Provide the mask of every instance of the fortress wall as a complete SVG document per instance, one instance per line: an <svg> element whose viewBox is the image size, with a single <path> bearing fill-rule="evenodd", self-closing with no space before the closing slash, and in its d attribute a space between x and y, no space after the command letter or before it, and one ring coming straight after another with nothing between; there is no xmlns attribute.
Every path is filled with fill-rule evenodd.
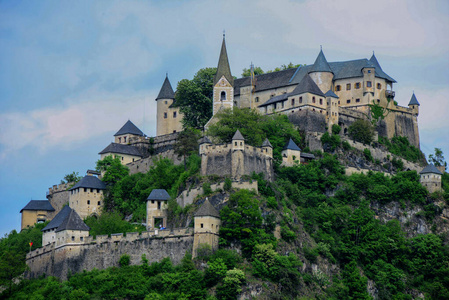
<svg viewBox="0 0 449 300"><path fill-rule="evenodd" d="M272 181L274 177L274 173L272 159L271 157L268 157L260 152L259 152L257 148L253 148L253 151L246 151L243 153L244 159L244 175L251 175L254 171L256 174L261 173L265 173L265 180Z"/></svg>
<svg viewBox="0 0 449 300"><path fill-rule="evenodd" d="M318 112L314 112L307 109L308 110L297 111L288 115L289 120L296 126L300 129L306 132L320 132L324 133L326 130L326 116Z"/></svg>
<svg viewBox="0 0 449 300"><path fill-rule="evenodd" d="M74 183L72 182L70 183L55 185L49 189L46 196L50 203L56 211L49 213L48 218L51 219L58 214L65 204L69 202L69 199L70 193L68 190Z"/></svg>
<svg viewBox="0 0 449 300"><path fill-rule="evenodd" d="M82 272L83 270L102 269L114 266L119 266L119 260L122 255L126 254L130 255L130 263L133 265L140 264L142 254L145 254L150 263L159 261L166 257L170 257L174 264L179 264L186 252L192 251L193 243L193 233L188 233L189 229L182 228L175 230L176 234L170 235L170 230L164 230L157 232L160 234L144 237L135 233L128 234L126 238L121 234L111 236L111 238L104 238L104 236L97 236L97 240L82 244L70 244L55 248L53 243L33 251L27 255L27 264L30 268L25 275L29 278L36 278L44 274L58 277L66 280L68 272L75 273Z"/></svg>
<svg viewBox="0 0 449 300"><path fill-rule="evenodd" d="M172 149L144 158L134 162L132 162L126 165L130 170L130 174L141 173L145 173L149 171L150 167L154 165L154 160L166 158L173 160L174 164L178 165L183 163L183 158L179 157L175 154L173 149Z"/></svg>
<svg viewBox="0 0 449 300"><path fill-rule="evenodd" d="M216 175L224 177L231 177L232 173L232 156L231 149L223 146L209 146L206 151L207 154L202 154L202 161L205 160L204 164L202 163L201 175L205 176L206 175Z"/></svg>
<svg viewBox="0 0 449 300"><path fill-rule="evenodd" d="M395 116L394 129L395 135L407 137L411 145L419 148L419 140L418 123L416 117L410 114L400 113L396 113Z"/></svg>

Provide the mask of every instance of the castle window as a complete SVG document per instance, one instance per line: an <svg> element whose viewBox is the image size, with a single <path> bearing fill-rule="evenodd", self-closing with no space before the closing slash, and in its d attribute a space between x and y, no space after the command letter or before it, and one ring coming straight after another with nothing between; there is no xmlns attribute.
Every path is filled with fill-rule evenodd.
<svg viewBox="0 0 449 300"><path fill-rule="evenodd" d="M341 91L341 87L342 86L338 85L335 87L335 91Z"/></svg>
<svg viewBox="0 0 449 300"><path fill-rule="evenodd" d="M221 101L226 100L226 92L224 91L222 91L220 97L220 99Z"/></svg>
<svg viewBox="0 0 449 300"><path fill-rule="evenodd" d="M366 71L369 73L371 73L371 70Z"/></svg>
<svg viewBox="0 0 449 300"><path fill-rule="evenodd" d="M124 157L121 157L122 162L124 159Z"/></svg>
<svg viewBox="0 0 449 300"><path fill-rule="evenodd" d="M151 203L154 204L154 200L151 200Z"/></svg>
<svg viewBox="0 0 449 300"><path fill-rule="evenodd" d="M240 146L243 146L243 144L244 143L240 142Z"/></svg>
<svg viewBox="0 0 449 300"><path fill-rule="evenodd" d="M349 98L347 101L347 104L350 104L351 102L351 100Z"/></svg>
<svg viewBox="0 0 449 300"><path fill-rule="evenodd" d="M126 137L124 137L124 143L126 143Z"/></svg>
<svg viewBox="0 0 449 300"><path fill-rule="evenodd" d="M87 192L87 188L84 188L84 192Z"/></svg>
<svg viewBox="0 0 449 300"><path fill-rule="evenodd" d="M176 133L176 130L173 130L173 133Z"/></svg>
<svg viewBox="0 0 449 300"><path fill-rule="evenodd" d="M87 200L87 204L90 205L90 200Z"/></svg>
<svg viewBox="0 0 449 300"><path fill-rule="evenodd" d="M316 103L315 97L313 97L312 100L313 103Z"/></svg>
<svg viewBox="0 0 449 300"><path fill-rule="evenodd" d="M291 106L294 106L294 103L295 99L293 99L295 98L291 99Z"/></svg>
<svg viewBox="0 0 449 300"><path fill-rule="evenodd" d="M256 97L255 100L256 103L259 102L259 97Z"/></svg>
<svg viewBox="0 0 449 300"><path fill-rule="evenodd" d="M165 111L164 113L164 119L168 118L167 117L167 113Z"/></svg>
<svg viewBox="0 0 449 300"><path fill-rule="evenodd" d="M97 193L100 193L100 191L101 190L97 189Z"/></svg>
<svg viewBox="0 0 449 300"><path fill-rule="evenodd" d="M83 237L80 237L80 241L83 241Z"/></svg>
<svg viewBox="0 0 449 300"><path fill-rule="evenodd" d="M121 137L118 138L119 143L121 143Z"/></svg>
<svg viewBox="0 0 449 300"><path fill-rule="evenodd" d="M299 102L301 105L302 101L302 97L299 98Z"/></svg>
<svg viewBox="0 0 449 300"><path fill-rule="evenodd" d="M173 118L176 118L177 116L177 112L175 112L177 111L173 112Z"/></svg>
<svg viewBox="0 0 449 300"><path fill-rule="evenodd" d="M101 205L101 201L98 201L97 204L100 205Z"/></svg>
<svg viewBox="0 0 449 300"><path fill-rule="evenodd" d="M379 83L377 83L377 89L381 89L382 85Z"/></svg>
<svg viewBox="0 0 449 300"><path fill-rule="evenodd" d="M202 224L201 222L200 227L203 228L203 223Z"/></svg>
<svg viewBox="0 0 449 300"><path fill-rule="evenodd" d="M156 202L158 203L158 208L160 211L161 207L161 201Z"/></svg>
<svg viewBox="0 0 449 300"><path fill-rule="evenodd" d="M340 105L340 99L338 102L338 105Z"/></svg>
<svg viewBox="0 0 449 300"><path fill-rule="evenodd" d="M71 238L72 241L75 241L75 237L73 235Z"/></svg>
<svg viewBox="0 0 449 300"><path fill-rule="evenodd" d="M91 187L90 192L93 193L93 188L92 189Z"/></svg>
<svg viewBox="0 0 449 300"><path fill-rule="evenodd" d="M380 99L377 99L377 102L380 103Z"/></svg>
<svg viewBox="0 0 449 300"><path fill-rule="evenodd" d="M323 103L323 99L320 98L320 105L324 104Z"/></svg>
<svg viewBox="0 0 449 300"><path fill-rule="evenodd" d="M282 108L284 108L284 100L281 104Z"/></svg>
<svg viewBox="0 0 449 300"><path fill-rule="evenodd" d="M346 86L346 90L351 90L351 84L347 84Z"/></svg>
<svg viewBox="0 0 449 300"><path fill-rule="evenodd" d="M358 97L356 100L356 103L359 103L360 101L360 99Z"/></svg>
<svg viewBox="0 0 449 300"><path fill-rule="evenodd" d="M164 101L164 102L167 106L168 102L168 101Z"/></svg>
<svg viewBox="0 0 449 300"><path fill-rule="evenodd" d="M239 143L235 142L235 146L239 145L237 144Z"/></svg>
<svg viewBox="0 0 449 300"><path fill-rule="evenodd" d="M371 81L367 81L366 84L367 87L372 87L372 82Z"/></svg>
<svg viewBox="0 0 449 300"><path fill-rule="evenodd" d="M361 85L360 86L360 82L356 82L358 83L355 83L355 89L360 89Z"/></svg>

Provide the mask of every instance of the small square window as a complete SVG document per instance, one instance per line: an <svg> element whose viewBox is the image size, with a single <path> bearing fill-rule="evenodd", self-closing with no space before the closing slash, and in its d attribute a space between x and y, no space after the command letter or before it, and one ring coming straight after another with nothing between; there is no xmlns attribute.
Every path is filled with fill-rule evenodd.
<svg viewBox="0 0 449 300"><path fill-rule="evenodd" d="M167 113L165 111L164 113L164 119L168 118L167 117Z"/></svg>
<svg viewBox="0 0 449 300"><path fill-rule="evenodd" d="M367 81L366 84L367 87L372 87L372 82L371 81Z"/></svg>
<svg viewBox="0 0 449 300"><path fill-rule="evenodd" d="M101 205L101 201L96 202L99 204L97 205Z"/></svg>
<svg viewBox="0 0 449 300"><path fill-rule="evenodd" d="M166 101L163 102L166 104L168 104L168 102Z"/></svg>
<svg viewBox="0 0 449 300"><path fill-rule="evenodd" d="M355 83L355 87L356 89L360 89L360 82L356 82L358 83Z"/></svg>
<svg viewBox="0 0 449 300"><path fill-rule="evenodd" d="M356 103L359 103L360 101L360 99L358 97L356 100Z"/></svg>
<svg viewBox="0 0 449 300"><path fill-rule="evenodd" d="M173 118L176 118L177 116L177 112L175 112L177 111L173 112Z"/></svg>
<svg viewBox="0 0 449 300"><path fill-rule="evenodd" d="M347 101L347 104L350 104L351 102L351 100L349 98Z"/></svg>
<svg viewBox="0 0 449 300"><path fill-rule="evenodd" d="M347 84L346 86L346 90L351 90L351 84Z"/></svg>
<svg viewBox="0 0 449 300"><path fill-rule="evenodd" d="M341 86L339 85L338 84L335 88L335 91L340 91L341 90Z"/></svg>

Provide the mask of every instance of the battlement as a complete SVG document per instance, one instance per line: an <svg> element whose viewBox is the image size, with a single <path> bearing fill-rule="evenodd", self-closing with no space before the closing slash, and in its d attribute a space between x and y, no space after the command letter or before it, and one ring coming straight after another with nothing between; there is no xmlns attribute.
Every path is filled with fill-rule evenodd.
<svg viewBox="0 0 449 300"><path fill-rule="evenodd" d="M54 185L51 187L49 189L46 194L48 198L48 196L58 192L62 192L67 190L75 183L73 182L68 182L70 183L65 183Z"/></svg>

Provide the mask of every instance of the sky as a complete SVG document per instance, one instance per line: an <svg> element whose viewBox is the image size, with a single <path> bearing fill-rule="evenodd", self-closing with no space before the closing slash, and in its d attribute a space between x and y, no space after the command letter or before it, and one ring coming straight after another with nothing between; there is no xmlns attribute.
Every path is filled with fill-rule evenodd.
<svg viewBox="0 0 449 300"><path fill-rule="evenodd" d="M289 1L285 0L239 1L34 1L0 0L0 236L14 229L20 230L20 210L31 200L44 200L49 187L60 182L64 175L75 171L84 176L87 169L93 169L101 151L113 140L113 135L129 119L150 137L156 134L156 98L167 72L174 90L181 79L191 79L198 70L205 67L216 67L224 29L231 69L234 76L240 77L243 68L248 68L251 62L265 70L273 69L284 64L313 64L321 45L328 62L369 58L374 52L383 70L398 82L393 86L398 104L406 107L414 91L420 105L419 125L421 149L426 155L433 153L434 147L441 148L449 161L449 1L431 1L379 0L375 1L343 0Z"/></svg>

